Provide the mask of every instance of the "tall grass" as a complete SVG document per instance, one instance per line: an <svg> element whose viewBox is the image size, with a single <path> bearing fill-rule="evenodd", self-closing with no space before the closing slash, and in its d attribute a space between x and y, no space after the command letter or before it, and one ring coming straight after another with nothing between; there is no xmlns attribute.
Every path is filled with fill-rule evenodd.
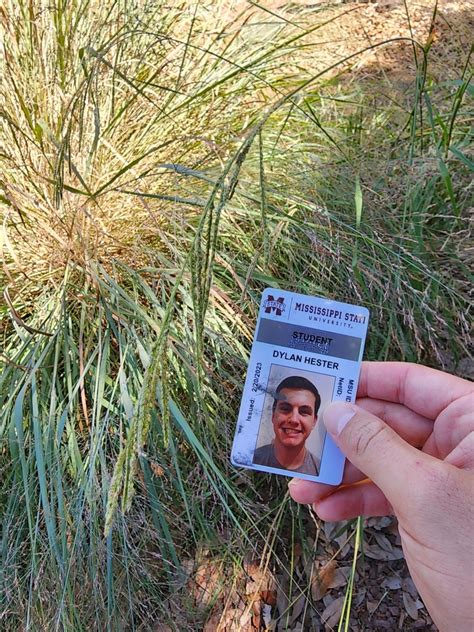
<svg viewBox="0 0 474 632"><path fill-rule="evenodd" d="M406 95L368 63L361 75L355 66L363 55L348 49L337 59L310 62L311 52L319 50L314 35L344 19L352 9L271 11L253 4L131 2L19 2L8 1L0 11L3 40L1 76L1 205L4 289L0 390L1 621L4 629L141 629L167 619L178 628L197 630L206 617L188 598L189 561L204 547L231 566L250 554L281 573L293 574L287 551L315 527L304 510L282 500L285 482L232 469L228 457L260 293L267 284L362 303L372 311L367 357L414 360L454 368L466 355L468 332L467 227L471 83L468 58L440 85L430 77L431 42L404 39L364 46L365 52L398 46L417 49L417 66Z"/></svg>

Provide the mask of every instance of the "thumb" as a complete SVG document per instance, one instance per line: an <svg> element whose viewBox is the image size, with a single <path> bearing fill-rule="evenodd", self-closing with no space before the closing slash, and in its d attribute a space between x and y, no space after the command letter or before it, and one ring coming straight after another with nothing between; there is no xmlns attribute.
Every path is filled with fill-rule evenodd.
<svg viewBox="0 0 474 632"><path fill-rule="evenodd" d="M335 442L350 461L379 487L393 506L404 500L408 489L413 485L414 476L418 477L421 472L420 468L429 457L407 443L383 421L369 412L354 405L335 401L324 410L323 421L327 430Z"/></svg>

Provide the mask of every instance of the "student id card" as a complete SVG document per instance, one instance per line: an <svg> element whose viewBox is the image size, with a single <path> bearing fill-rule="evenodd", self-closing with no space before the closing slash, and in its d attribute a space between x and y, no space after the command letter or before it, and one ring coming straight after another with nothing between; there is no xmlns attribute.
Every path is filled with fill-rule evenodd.
<svg viewBox="0 0 474 632"><path fill-rule="evenodd" d="M369 317L367 308L318 297L303 295L268 287L263 293L251 353L232 450L231 461L236 466L336 485L342 481L345 458L327 433L321 420L324 409L331 401L354 402L356 395Z"/></svg>

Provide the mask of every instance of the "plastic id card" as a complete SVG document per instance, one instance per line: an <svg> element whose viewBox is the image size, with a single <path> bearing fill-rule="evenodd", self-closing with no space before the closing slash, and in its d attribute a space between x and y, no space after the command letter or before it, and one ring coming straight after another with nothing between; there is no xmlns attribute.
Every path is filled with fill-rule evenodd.
<svg viewBox="0 0 474 632"><path fill-rule="evenodd" d="M322 422L322 412L329 403L336 400L351 402L355 400L369 317L369 311L364 307L343 303L319 297L302 295L273 288L268 288L263 292L232 450L231 461L236 466L335 485L341 483L345 458L327 433Z"/></svg>

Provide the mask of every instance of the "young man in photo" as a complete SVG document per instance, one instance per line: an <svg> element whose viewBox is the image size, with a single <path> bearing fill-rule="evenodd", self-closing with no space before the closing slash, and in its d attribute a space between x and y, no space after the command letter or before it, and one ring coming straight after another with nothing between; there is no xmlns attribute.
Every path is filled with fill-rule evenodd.
<svg viewBox="0 0 474 632"><path fill-rule="evenodd" d="M284 379L278 386L275 393L272 411L272 421L274 433L274 440L269 444L257 448L254 454L253 463L318 476L320 466L320 459L309 451L304 444L315 427L321 400L318 390L308 379L298 376L292 376Z"/></svg>

